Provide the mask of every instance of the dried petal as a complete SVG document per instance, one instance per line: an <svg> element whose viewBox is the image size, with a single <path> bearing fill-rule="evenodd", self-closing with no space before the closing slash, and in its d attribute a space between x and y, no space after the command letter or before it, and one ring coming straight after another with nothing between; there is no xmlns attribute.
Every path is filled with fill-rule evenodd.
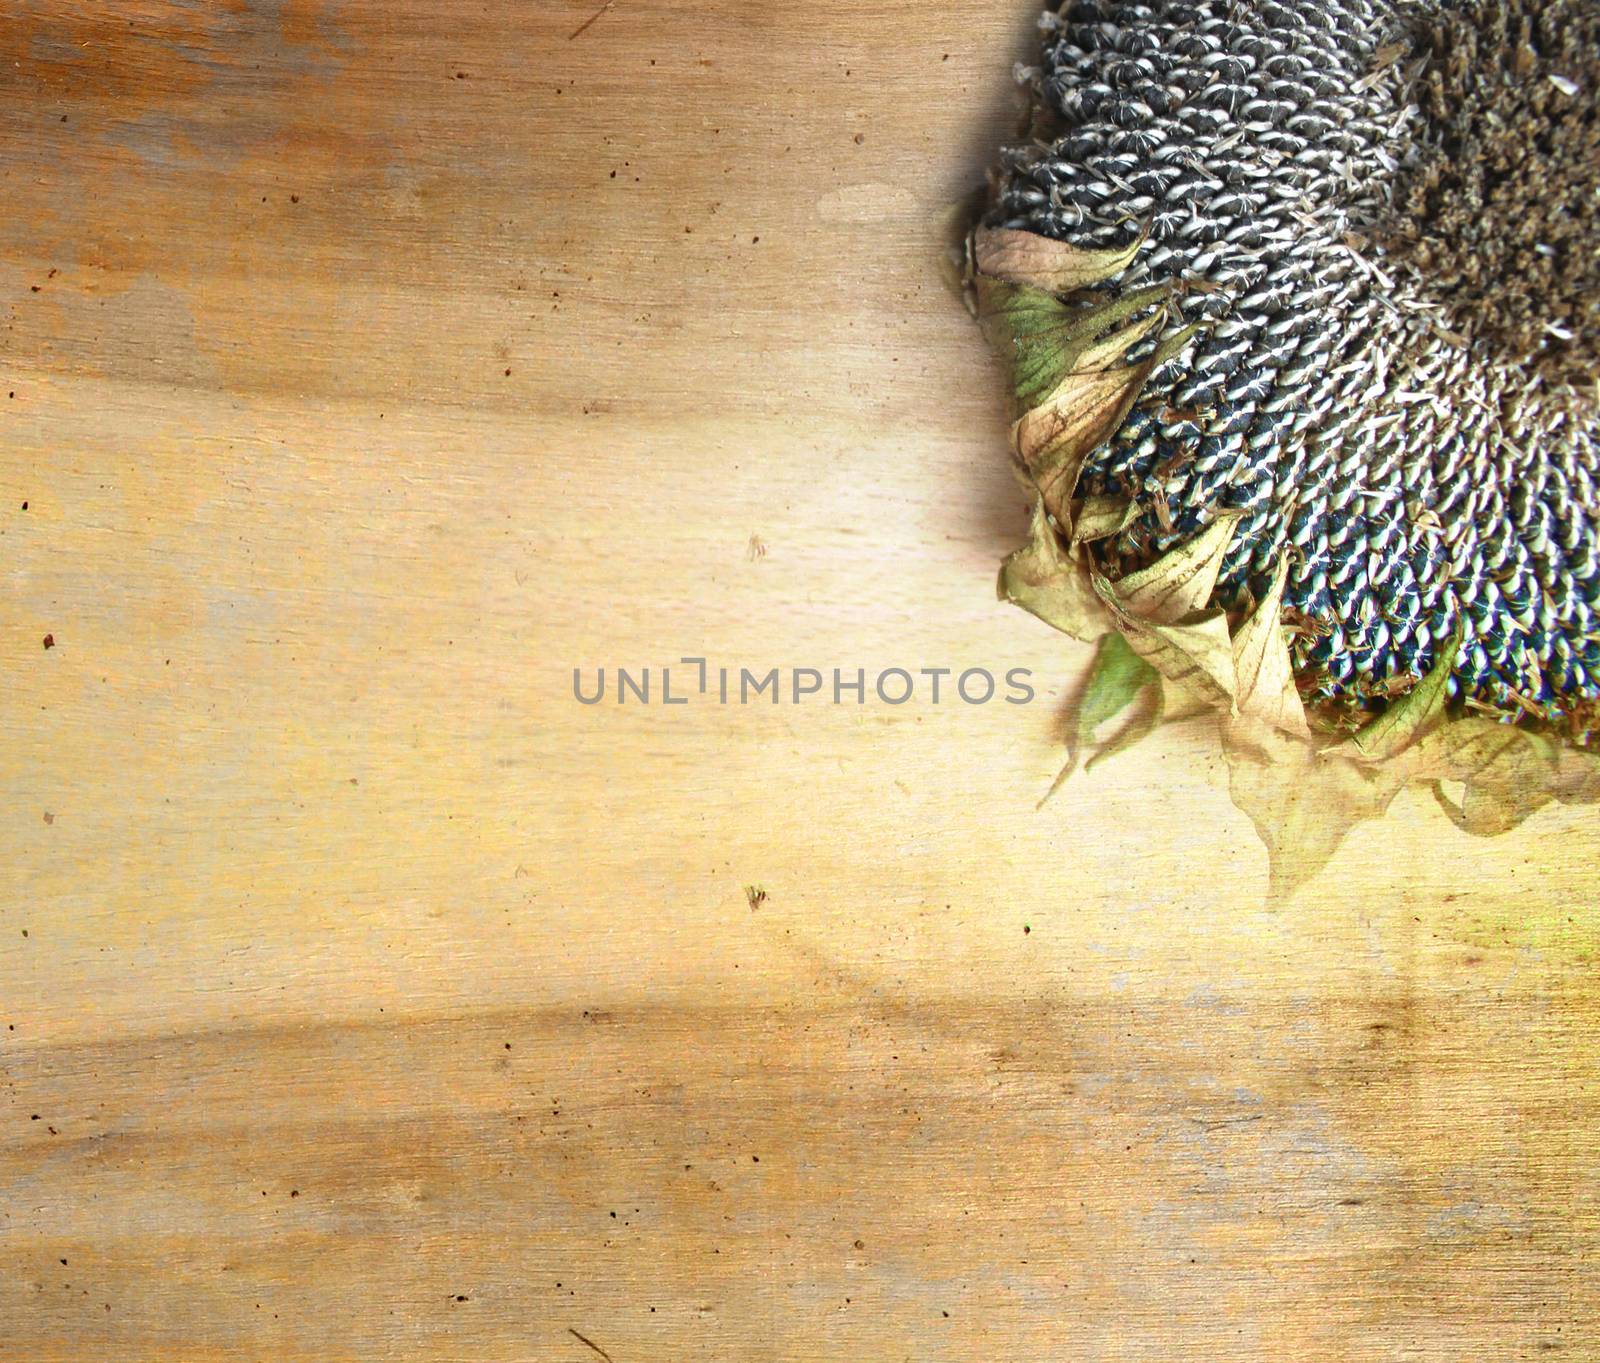
<svg viewBox="0 0 1600 1363"><path fill-rule="evenodd" d="M1352 827L1362 821L1382 817L1406 781L1406 776L1392 767L1375 766L1330 754L1319 754L1309 743L1256 720L1225 720L1222 729L1232 802L1250 818L1269 853L1269 894L1272 901L1280 904L1325 866Z"/></svg>
<svg viewBox="0 0 1600 1363"><path fill-rule="evenodd" d="M1097 574L1090 574L1095 591L1106 604L1118 628L1126 635L1131 648L1181 692L1189 692L1206 701L1232 711L1235 683L1232 649L1225 612L1218 610L1202 612L1169 624L1156 622L1127 611L1117 597L1115 586Z"/></svg>
<svg viewBox="0 0 1600 1363"><path fill-rule="evenodd" d="M1470 717L1442 725L1419 743L1411 766L1418 776L1432 780L1436 799L1459 828L1478 835L1492 836L1509 830L1555 798L1558 750L1549 739L1484 718ZM1443 784L1454 781L1464 782L1465 788L1459 805L1449 798Z"/></svg>
<svg viewBox="0 0 1600 1363"><path fill-rule="evenodd" d="M1012 434L1013 450L1036 484L1050 514L1063 526L1070 525L1070 505L1083 464L1094 449L1121 424L1134 404L1147 371L1141 366L1069 374L1045 401L1014 423Z"/></svg>

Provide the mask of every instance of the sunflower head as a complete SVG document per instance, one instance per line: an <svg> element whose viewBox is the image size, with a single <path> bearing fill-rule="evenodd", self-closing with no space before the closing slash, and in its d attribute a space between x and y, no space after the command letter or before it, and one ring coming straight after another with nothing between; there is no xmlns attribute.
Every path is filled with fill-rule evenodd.
<svg viewBox="0 0 1600 1363"><path fill-rule="evenodd" d="M1140 699L1143 733L1173 697L1217 709L1235 797L1267 839L1280 885L1319 866L1351 822L1379 815L1405 781L1428 781L1462 828L1497 833L1551 800L1600 800L1600 758L1582 750L1600 730L1600 406L1593 398L1600 333L1600 7L1592 0L1070 0L1048 14L1029 137L1004 151L990 209L971 239L974 305L1008 367L1017 410L1011 449L1036 498L1030 540L1002 568L1001 595L1080 639L1106 633L1079 715L1112 716ZM1459 805L1441 794L1448 782L1466 787Z"/></svg>
<svg viewBox="0 0 1600 1363"><path fill-rule="evenodd" d="M1038 235L1102 259L1129 250L1128 265L1098 287L1103 301L1166 289L1167 321L1142 354L1162 356L1103 442L1068 466L1085 495L1125 497L1133 513L1098 553L1111 575L1139 570L1231 511L1244 516L1218 577L1216 603L1236 611L1261 598L1286 558L1285 614L1299 625L1293 657L1307 700L1360 723L1426 674L1461 623L1449 695L1507 716L1571 730L1575 709L1600 696L1600 424L1591 398L1600 274L1600 8L1584 0L1147 0L1071 0L1047 17L1033 138L1006 151L989 226ZM1200 329L1182 352L1156 351L1186 324Z"/></svg>

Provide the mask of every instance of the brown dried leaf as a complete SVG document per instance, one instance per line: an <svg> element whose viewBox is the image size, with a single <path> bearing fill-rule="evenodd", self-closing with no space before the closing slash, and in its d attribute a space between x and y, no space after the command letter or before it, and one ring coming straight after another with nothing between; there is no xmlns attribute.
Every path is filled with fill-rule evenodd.
<svg viewBox="0 0 1600 1363"><path fill-rule="evenodd" d="M1102 283L1126 268L1137 255L1146 238L1147 230L1126 247L1096 250L1075 247L1024 229L979 227L973 234L972 257L979 275L1027 285L1055 293L1065 293Z"/></svg>
<svg viewBox="0 0 1600 1363"><path fill-rule="evenodd" d="M973 271L973 227L987 208L992 194L988 183L974 185L962 198L949 205L938 221L937 232L943 248L939 256L940 274L946 285L971 310L975 310L970 287Z"/></svg>

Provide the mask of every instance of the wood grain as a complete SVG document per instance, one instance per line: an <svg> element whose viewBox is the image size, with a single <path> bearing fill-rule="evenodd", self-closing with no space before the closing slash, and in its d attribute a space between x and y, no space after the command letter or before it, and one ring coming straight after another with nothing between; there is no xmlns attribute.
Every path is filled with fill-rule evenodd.
<svg viewBox="0 0 1600 1363"><path fill-rule="evenodd" d="M1088 654L993 600L994 566L1025 526L1004 457L999 389L971 324L940 283L938 223L1011 129L1010 66L1032 47L1032 7L977 5L344 0L13 0L0 6L0 667L0 1358L53 1361L674 1359L1454 1360L1600 1356L1600 1092L1595 815L1547 809L1515 837L1480 843L1410 794L1281 912L1265 908L1265 859L1201 731L1173 727L1033 809L1058 763L1061 714ZM662 667L691 654L734 668L1032 668L1036 704L577 705L571 669Z"/></svg>

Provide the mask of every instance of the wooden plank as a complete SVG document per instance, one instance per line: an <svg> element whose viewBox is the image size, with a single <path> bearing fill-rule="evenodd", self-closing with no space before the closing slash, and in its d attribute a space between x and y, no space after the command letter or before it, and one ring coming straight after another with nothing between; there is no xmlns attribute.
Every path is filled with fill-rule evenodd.
<svg viewBox="0 0 1600 1363"><path fill-rule="evenodd" d="M988 5L589 4L31 0L1 23L0 641L6 713L0 791L0 1358L61 1360L752 1358L1438 1359L1591 1356L1600 1351L1595 816L1547 809L1512 839L1472 841L1411 794L1281 912L1265 908L1265 859L1202 731L1178 726L1033 808L1058 764L1061 712L1088 654L993 600L993 569L1025 525L1003 452L1000 392L970 321L940 283L938 219L977 182L1012 120L1009 68L1031 48L1033 13ZM686 654L736 669L1030 668L1035 703L578 705L572 669L677 667Z"/></svg>

